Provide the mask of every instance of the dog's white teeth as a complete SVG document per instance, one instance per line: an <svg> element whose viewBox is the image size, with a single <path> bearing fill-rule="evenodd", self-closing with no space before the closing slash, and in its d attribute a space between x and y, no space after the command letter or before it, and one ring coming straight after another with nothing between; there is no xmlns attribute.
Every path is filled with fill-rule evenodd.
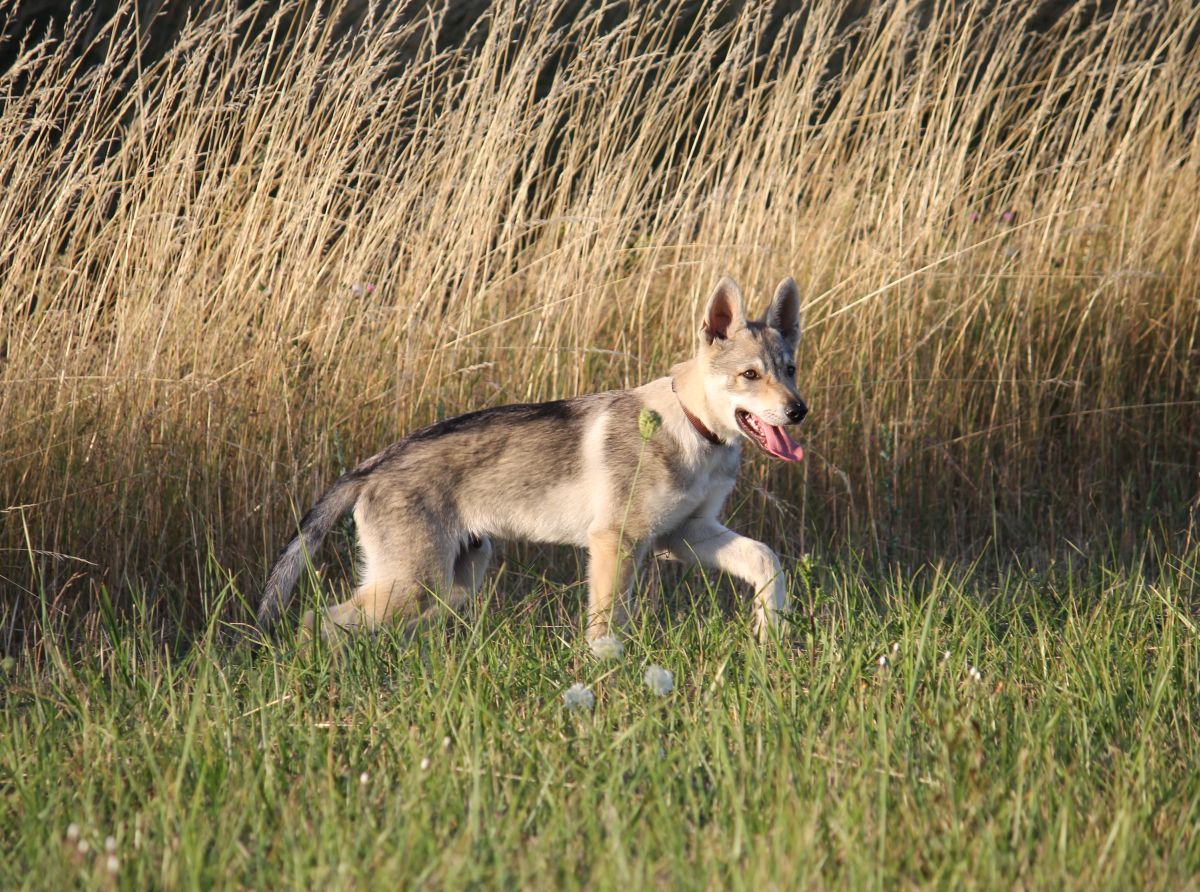
<svg viewBox="0 0 1200 892"><path fill-rule="evenodd" d="M750 412L742 410L740 417L747 429L760 439L764 434L763 423L757 416Z"/></svg>

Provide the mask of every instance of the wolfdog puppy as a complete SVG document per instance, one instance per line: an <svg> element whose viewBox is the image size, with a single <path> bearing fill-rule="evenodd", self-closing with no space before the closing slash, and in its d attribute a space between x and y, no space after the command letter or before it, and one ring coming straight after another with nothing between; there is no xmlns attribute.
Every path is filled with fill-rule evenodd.
<svg viewBox="0 0 1200 892"><path fill-rule="evenodd" d="M763 639L787 610L788 590L777 555L764 544L727 529L717 518L738 473L744 442L781 461L799 462L804 452L785 427L802 422L808 410L795 385L795 350L800 337L799 294L792 278L782 281L760 321L747 318L739 286L727 276L719 282L703 310L697 353L664 376L636 388L536 404L510 405L467 413L410 434L340 477L309 511L271 569L257 616L268 628L285 609L304 564L339 517L353 508L362 556L360 583L350 600L329 608L320 619L325 636L399 620L415 624L441 601L463 607L482 582L496 538L576 545L588 549L588 639L612 634L639 565L649 553L726 572L753 586L753 626ZM303 622L308 629L316 619L310 610Z"/></svg>

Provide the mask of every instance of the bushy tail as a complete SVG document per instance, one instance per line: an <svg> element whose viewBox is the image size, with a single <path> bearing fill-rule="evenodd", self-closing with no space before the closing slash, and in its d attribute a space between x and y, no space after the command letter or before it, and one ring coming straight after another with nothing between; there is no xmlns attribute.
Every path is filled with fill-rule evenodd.
<svg viewBox="0 0 1200 892"><path fill-rule="evenodd" d="M318 549L326 534L343 514L354 506L363 484L363 476L353 471L339 479L316 503L302 519L299 530L284 547L270 571L260 602L257 614L259 625L264 629L270 628L286 610L296 583L309 557Z"/></svg>

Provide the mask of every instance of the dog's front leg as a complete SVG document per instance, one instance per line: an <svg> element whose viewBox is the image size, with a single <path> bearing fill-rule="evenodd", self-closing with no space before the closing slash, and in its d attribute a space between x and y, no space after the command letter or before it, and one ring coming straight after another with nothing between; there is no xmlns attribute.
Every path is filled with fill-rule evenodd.
<svg viewBox="0 0 1200 892"><path fill-rule="evenodd" d="M786 582L779 559L769 547L762 543L734 532L712 518L697 518L663 541L671 558L687 563L696 563L726 572L751 584L754 588L754 629L760 641L766 641L771 630L778 628L781 616L787 611L788 597Z"/></svg>
<svg viewBox="0 0 1200 892"><path fill-rule="evenodd" d="M614 606L617 598L624 595L631 584L636 567L637 555L628 537L623 537L618 530L600 529L589 532L588 540L589 552L589 593L587 637L589 641L611 634L614 620Z"/></svg>

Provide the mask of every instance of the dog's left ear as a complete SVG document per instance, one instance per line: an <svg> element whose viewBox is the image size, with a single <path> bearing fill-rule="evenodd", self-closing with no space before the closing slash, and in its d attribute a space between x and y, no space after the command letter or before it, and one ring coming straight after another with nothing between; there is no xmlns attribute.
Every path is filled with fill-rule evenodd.
<svg viewBox="0 0 1200 892"><path fill-rule="evenodd" d="M779 284L774 297L765 314L763 321L781 335L790 348L795 349L800 338L801 330L799 315L800 301L797 285L792 278L788 277Z"/></svg>

